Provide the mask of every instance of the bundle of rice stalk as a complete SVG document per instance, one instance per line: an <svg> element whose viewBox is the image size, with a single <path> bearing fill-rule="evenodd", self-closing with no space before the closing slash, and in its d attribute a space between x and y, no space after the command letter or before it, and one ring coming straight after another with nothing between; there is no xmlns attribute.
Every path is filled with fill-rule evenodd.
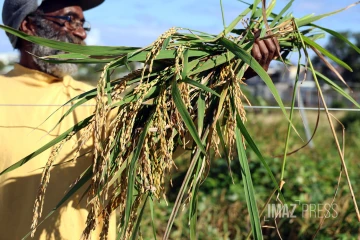
<svg viewBox="0 0 360 240"><path fill-rule="evenodd" d="M307 51L311 48L330 68L343 81L340 75L325 57L351 71L348 65L317 44L315 40L324 36L324 31L344 41L360 53L359 49L337 32L315 25L315 21L347 9L360 2L338 11L318 16L309 15L301 18L296 18L286 11L292 6L293 0L288 3L278 15L272 12L277 1L272 1L265 8L265 1L255 0L227 27L220 34L215 35L183 28L172 28L163 34L152 44L144 48L118 47L81 46L28 36L5 26L1 28L28 41L68 52L62 55L43 57L44 61L60 63L106 63L96 89L83 94L69 101L72 105L59 122L78 107L92 99L96 99L96 106L93 114L49 143L5 170L1 174L15 170L47 149L55 146L56 150L45 167L41 184L42 194L37 199L32 230L36 230L39 213L46 192L45 181L49 180L53 160L61 147L78 132L82 129L79 142L86 143L93 134L95 136L92 162L60 202L56 209L89 180L91 184L87 192L89 212L84 237L87 238L96 224L96 218L100 216L104 219L102 238L106 238L109 214L118 208L121 220L117 230L121 239L134 239L138 237L142 215L147 201L159 200L165 198L164 191L165 181L174 165L174 150L181 148L191 153L190 164L169 219L164 239L168 238L175 218L181 205L185 201L190 209L189 223L192 240L196 235L196 223L197 195L199 187L206 177L212 151L230 163L234 158L239 159L242 169L242 176L253 236L257 239L262 239L260 216L256 203L253 184L246 155L246 146L256 154L272 180L281 200L288 144L287 140L285 144L283 169L280 180L276 178L245 127L246 117L245 104L251 105L242 90L244 72L250 67L260 76L270 90L288 122L288 138L293 129L292 120L296 91L293 92L292 111L288 114L272 81L268 75L249 53L253 46L255 38L253 32L260 32L259 39L276 36L279 41L281 56L277 61L289 65L288 55L291 51L300 53L298 70L301 66L301 57L303 53L315 80L321 101L328 110L317 78L323 79L331 87L359 107L358 103L338 85L314 69ZM112 80L112 73L117 67L126 66L131 62L143 62L145 67L119 79ZM344 169L347 176L346 164L333 127L332 128ZM354 199L355 209L360 217L349 177L348 183ZM242 21L245 27L241 30L235 27ZM81 143L74 156L78 159L81 148ZM327 111L331 127L332 121ZM243 20L246 16L250 16L247 21ZM297 75L296 82L301 81Z"/></svg>

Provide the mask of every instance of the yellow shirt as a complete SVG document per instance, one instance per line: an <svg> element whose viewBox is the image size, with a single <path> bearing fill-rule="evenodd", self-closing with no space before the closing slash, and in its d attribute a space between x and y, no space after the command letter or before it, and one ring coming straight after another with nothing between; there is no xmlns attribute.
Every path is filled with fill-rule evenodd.
<svg viewBox="0 0 360 240"><path fill-rule="evenodd" d="M59 79L41 72L25 68L19 65L15 65L14 69L4 76L0 76L0 172L39 148L81 120L93 113L93 106L83 106L78 108L61 122L59 126L49 133L69 107L64 107L37 129L42 122L61 105L76 96L92 88L88 85L74 80L69 75ZM48 160L51 148L21 167L0 177L0 240L17 240L25 236L30 230L33 213L33 207L40 181L42 170ZM68 201L46 221L38 228L34 239L79 239L85 227L87 215L86 204L86 197L79 203L80 199L88 186L84 186L73 198ZM70 186L76 179L90 164L91 158L80 158L74 163L62 164L52 169L50 176L50 182L47 188L41 221L57 204L68 190ZM73 137L71 141L65 145L54 164L63 163L73 158L74 152L73 148L77 138ZM111 219L109 239L115 239L115 215ZM94 232L93 239L98 239L100 228ZM87 144L90 149L91 144Z"/></svg>

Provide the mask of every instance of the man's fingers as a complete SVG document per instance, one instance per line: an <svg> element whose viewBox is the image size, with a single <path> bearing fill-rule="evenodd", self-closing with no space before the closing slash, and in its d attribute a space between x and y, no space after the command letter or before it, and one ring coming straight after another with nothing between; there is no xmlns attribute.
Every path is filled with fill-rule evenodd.
<svg viewBox="0 0 360 240"><path fill-rule="evenodd" d="M252 55L258 63L259 62L260 62L262 58L262 56L260 50L260 49L257 42L255 42L252 49Z"/></svg>
<svg viewBox="0 0 360 240"><path fill-rule="evenodd" d="M258 44L261 54L262 57L260 61L260 63L264 68L264 66L262 65L267 64L269 57L269 51L267 47L267 46L264 41L258 41Z"/></svg>
<svg viewBox="0 0 360 240"><path fill-rule="evenodd" d="M264 41L269 53L268 59L270 60L274 59L274 58L277 54L277 47L274 42L272 38L267 38L269 39L265 39Z"/></svg>

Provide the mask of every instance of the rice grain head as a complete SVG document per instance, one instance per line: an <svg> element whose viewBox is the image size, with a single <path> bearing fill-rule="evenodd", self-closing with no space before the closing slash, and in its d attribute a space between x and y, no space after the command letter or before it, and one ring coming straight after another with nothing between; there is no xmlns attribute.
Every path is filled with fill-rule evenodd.
<svg viewBox="0 0 360 240"><path fill-rule="evenodd" d="M39 218L41 218L42 214L45 196L48 184L50 180L50 174L52 166L60 152L66 142L70 140L75 133L71 132L66 138L56 145L53 148L50 154L50 156L42 173L42 175L40 185L38 189L38 193L34 204L33 215L33 217L31 227L32 232L31 233L31 237L34 237L38 223Z"/></svg>

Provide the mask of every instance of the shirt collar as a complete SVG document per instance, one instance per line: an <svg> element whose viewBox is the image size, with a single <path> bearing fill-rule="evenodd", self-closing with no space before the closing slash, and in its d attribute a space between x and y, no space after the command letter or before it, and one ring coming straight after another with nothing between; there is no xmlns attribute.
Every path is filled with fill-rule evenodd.
<svg viewBox="0 0 360 240"><path fill-rule="evenodd" d="M7 75L13 77L24 77L30 79L34 79L32 80L46 83L50 83L63 81L63 79L62 78L58 78L53 76L37 70L31 69L24 67L19 64L15 64L14 67L14 69L10 71Z"/></svg>

